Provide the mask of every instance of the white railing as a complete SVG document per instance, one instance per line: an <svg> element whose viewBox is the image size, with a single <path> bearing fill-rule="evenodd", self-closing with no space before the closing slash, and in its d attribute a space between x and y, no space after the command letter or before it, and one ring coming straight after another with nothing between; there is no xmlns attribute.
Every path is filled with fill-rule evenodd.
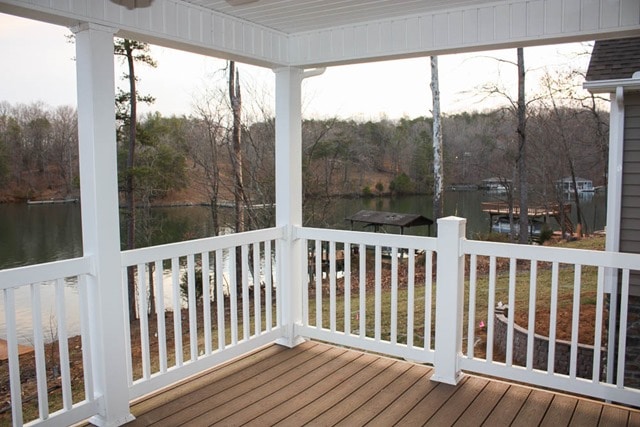
<svg viewBox="0 0 640 427"><path fill-rule="evenodd" d="M276 241L283 237L283 230L274 228L122 252L122 283L126 290L131 279L135 285L135 319L126 319L127 330L128 367L131 399L153 391L199 372L205 369L274 341L281 336L279 311L277 264L279 257Z"/></svg>
<svg viewBox="0 0 640 427"><path fill-rule="evenodd" d="M4 329L3 334L6 338L8 369L2 373L4 384L9 376L11 399L11 422L15 427L25 424L54 425L70 425L84 420L97 413L97 403L93 388L89 327L89 316L86 278L92 271L90 259L86 257L0 271L1 308L4 313ZM70 352L82 352L82 373L71 369ZM70 349L70 334L80 334L73 343ZM72 317L76 317L75 328L69 324Z"/></svg>
<svg viewBox="0 0 640 427"><path fill-rule="evenodd" d="M433 256L436 240L432 238L305 228L296 229L296 237L303 240L304 259L303 278L303 315L300 335L426 363L433 363L433 315L431 302L433 294Z"/></svg>
<svg viewBox="0 0 640 427"><path fill-rule="evenodd" d="M640 389L625 386L627 330L630 274L640 272L640 255L598 251L526 246L464 240L461 251L468 256L469 265L467 310L468 314L466 326L468 341L465 353L460 362L461 368L466 370L633 405L640 403ZM536 318L541 315L548 320L543 337L535 327L519 327L515 319L526 325L537 325ZM613 286L610 293L605 290L605 276L618 277L619 272L620 286ZM496 316L496 307L501 302L507 306L508 316ZM581 329L588 320L594 322L588 337ZM486 321L486 334L477 334L479 321ZM563 322L566 326L568 337L562 340L558 338ZM507 329L501 340L495 338L500 329ZM485 319L478 319L478 310L487 314ZM579 336L585 337L588 343L580 343ZM488 272L480 272L487 267Z"/></svg>
<svg viewBox="0 0 640 427"><path fill-rule="evenodd" d="M301 334L312 338L432 364L436 367L432 379L456 384L463 370L519 381L632 405L640 403L640 389L625 384L629 278L640 271L640 255L472 241L465 239L465 221L457 217L439 220L439 235L437 239L393 235L300 228L296 230L296 238L303 240L303 314ZM592 341L585 346L578 339L587 311L594 321ZM529 328L542 313L548 318L547 339L541 337L539 329ZM568 316L570 320L569 339L558 340L558 324ZM618 278L621 286L606 290L605 277ZM431 274L435 269L437 273L435 291ZM437 268L432 265L433 253L437 251ZM498 314L497 305L502 305L505 315ZM515 322L525 318L524 329Z"/></svg>
<svg viewBox="0 0 640 427"><path fill-rule="evenodd" d="M630 277L640 273L640 255L491 243L465 240L464 219L448 218L439 220L439 238L392 235L294 227L290 234L283 227L122 252L122 285L126 291L131 278L135 287L131 320L125 312L127 363L129 399L151 392L274 341L294 342L293 336L302 336L435 365L434 380L456 384L463 370L573 392L632 405L640 401L640 390L626 383L627 330ZM97 414L102 399L92 369L91 342L102 338L91 334L92 289L88 289L94 274L90 257L1 271L0 286L6 329L13 424L71 424ZM27 305L33 329L26 340L33 348L33 393L27 392L27 356L20 356L20 333L17 324L16 295L28 294ZM288 263L280 259L284 245L301 249L291 257L300 261L302 278L291 280L301 298L288 299L295 308L283 307L284 289L279 276ZM69 344L68 285L78 290L70 296L77 300L81 344L72 349ZM578 337L587 307L594 321L590 360L584 357ZM44 293L50 291L57 322L54 335L42 314ZM69 351L82 351L82 378L72 378ZM535 325L543 313L549 320L547 345L539 344L541 332L525 325ZM569 338L563 344L556 326L566 314L571 323ZM49 355L48 332L57 350ZM294 323L285 325L283 319L285 309ZM495 308L501 303L508 307L504 316ZM60 367L55 380L50 374L52 366ZM605 287L607 278L621 286ZM51 386L59 387L59 397L50 391ZM22 397L37 396L32 404ZM128 307L127 291L122 306ZM127 391L124 380L119 390Z"/></svg>

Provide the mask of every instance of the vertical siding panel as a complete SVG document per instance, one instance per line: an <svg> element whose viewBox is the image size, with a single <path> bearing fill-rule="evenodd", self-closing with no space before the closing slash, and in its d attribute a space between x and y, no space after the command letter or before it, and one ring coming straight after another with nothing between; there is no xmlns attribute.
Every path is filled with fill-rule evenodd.
<svg viewBox="0 0 640 427"><path fill-rule="evenodd" d="M539 1L532 2L527 4L527 36L538 36L544 34L544 16L544 2L539 0Z"/></svg>
<svg viewBox="0 0 640 427"><path fill-rule="evenodd" d="M620 21L620 17L621 7L620 1L613 0L609 0L605 6L601 6L601 26L604 28L614 27L618 25Z"/></svg>
<svg viewBox="0 0 640 427"><path fill-rule="evenodd" d="M193 8L189 10L188 19L188 24L189 38L193 41L197 42L201 42L203 38L202 35L202 18L203 14L201 10L195 9Z"/></svg>
<svg viewBox="0 0 640 427"><path fill-rule="evenodd" d="M201 42L206 45L213 45L213 15L209 13L203 13L201 16Z"/></svg>
<svg viewBox="0 0 640 427"><path fill-rule="evenodd" d="M177 11L176 18L176 32L177 36L183 39L189 39L190 35L190 23L191 25L190 19L189 12L188 8L182 7L177 7L176 10Z"/></svg>
<svg viewBox="0 0 640 427"><path fill-rule="evenodd" d="M364 26L355 26L354 48L354 52L355 56L363 55L366 53L368 48L367 43L367 28Z"/></svg>
<svg viewBox="0 0 640 427"><path fill-rule="evenodd" d="M381 25L377 23L372 23L365 27L368 38L368 43L366 53L379 53L381 50Z"/></svg>
<svg viewBox="0 0 640 427"><path fill-rule="evenodd" d="M564 0L564 9L562 14L563 20L563 32L577 32L580 28L580 12L581 14L580 0Z"/></svg>
<svg viewBox="0 0 640 427"><path fill-rule="evenodd" d="M340 58L344 57L345 43L345 29L333 29L330 34L331 46L331 54L334 57Z"/></svg>
<svg viewBox="0 0 640 427"><path fill-rule="evenodd" d="M355 52L356 40L356 33L354 28L345 28L341 31L343 35L342 43L343 53L343 57L349 57L354 56Z"/></svg>
<svg viewBox="0 0 640 427"><path fill-rule="evenodd" d="M164 12L163 14L164 9L160 7L150 8L150 30L159 32L164 29Z"/></svg>
<svg viewBox="0 0 640 427"><path fill-rule="evenodd" d="M177 35L177 13L176 8L177 10L176 4L167 2L164 3L165 7L164 14L164 31L173 36Z"/></svg>
<svg viewBox="0 0 640 427"><path fill-rule="evenodd" d="M521 3L519 4L512 4L510 10L510 37L525 37L527 34L527 3Z"/></svg>
<svg viewBox="0 0 640 427"><path fill-rule="evenodd" d="M434 20L433 24L434 30L434 41L436 46L443 46L448 44L448 14L439 14L434 16Z"/></svg>
<svg viewBox="0 0 640 427"><path fill-rule="evenodd" d="M408 20L401 21L394 21L391 25L391 31L392 49L396 51L399 50L406 50L408 43L408 33L407 35L408 26L407 28Z"/></svg>
<svg viewBox="0 0 640 427"><path fill-rule="evenodd" d="M599 27L600 19L600 0L583 0L582 2L581 29L596 29Z"/></svg>
<svg viewBox="0 0 640 427"><path fill-rule="evenodd" d="M255 31L253 27L248 25L242 24L242 43L241 45L243 50L255 55L256 54Z"/></svg>
<svg viewBox="0 0 640 427"><path fill-rule="evenodd" d="M384 22L379 25L379 34L380 40L379 42L381 51L386 52L391 51L394 45L393 23L389 22Z"/></svg>
<svg viewBox="0 0 640 427"><path fill-rule="evenodd" d="M450 45L454 44L459 45L463 43L463 33L464 29L463 20L463 12L456 12L448 14L448 44Z"/></svg>
<svg viewBox="0 0 640 427"><path fill-rule="evenodd" d="M556 34L562 32L562 2L546 1L544 8L544 15L545 25L544 32L547 34Z"/></svg>
<svg viewBox="0 0 640 427"><path fill-rule="evenodd" d="M490 41L495 39L495 25L494 14L495 10L492 6L488 8L480 9L478 16L478 41L482 42Z"/></svg>
<svg viewBox="0 0 640 427"><path fill-rule="evenodd" d="M621 0L620 13L620 23L625 26L638 25L638 17L640 14L640 3L636 0Z"/></svg>
<svg viewBox="0 0 640 427"><path fill-rule="evenodd" d="M463 22L462 26L463 34L463 43L468 44L473 43L478 41L479 26L478 23L478 10L476 9L464 11L463 18Z"/></svg>
<svg viewBox="0 0 640 427"><path fill-rule="evenodd" d="M421 35L420 41L423 49L428 49L434 45L434 27L433 16L426 16L420 18L420 29Z"/></svg>
<svg viewBox="0 0 640 427"><path fill-rule="evenodd" d="M405 33L406 40L406 48L411 50L419 48L420 44L420 22L418 18L411 18L406 21L406 35Z"/></svg>
<svg viewBox="0 0 640 427"><path fill-rule="evenodd" d="M212 41L215 44L223 46L225 45L225 27L223 19L220 16L214 15L213 18L211 31Z"/></svg>
<svg viewBox="0 0 640 427"><path fill-rule="evenodd" d="M509 13L509 9L508 5L500 5L495 7L495 38L499 40L503 40L509 37L510 33L509 26L510 18Z"/></svg>

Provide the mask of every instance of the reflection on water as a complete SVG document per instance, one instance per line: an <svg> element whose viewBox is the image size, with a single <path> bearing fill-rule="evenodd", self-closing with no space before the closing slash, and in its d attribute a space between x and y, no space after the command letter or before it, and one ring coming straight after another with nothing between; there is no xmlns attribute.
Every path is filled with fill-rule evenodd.
<svg viewBox="0 0 640 427"><path fill-rule="evenodd" d="M0 269L10 268L82 256L80 204L44 205L24 205L0 204ZM150 217L140 226L148 237L137 241L140 247L205 237L213 235L213 228L209 207L176 207L172 208L152 208ZM340 199L332 200L322 215L305 210L305 225L349 230L350 224L346 218L363 209L419 214L432 218L432 201L430 196L405 196L396 198ZM489 216L481 211L481 202L491 200L490 196L478 191L466 192L446 192L444 210L446 216L453 215L467 218L467 238L473 238L490 230ZM33 321L31 313L31 291L29 287L24 287L16 291L16 314L19 326L18 332L21 343L28 344L32 342L31 327ZM606 221L606 195L598 193L589 198L581 198L581 207L587 221L587 227L590 231L603 229ZM46 284L41 291L42 322L45 332L49 334L56 329L54 285ZM78 295L76 282L69 282L64 288L65 302L67 306L67 325L70 336L79 333L78 314ZM0 337L5 338L4 300L0 297ZM405 230L405 234L426 235L428 228L423 226ZM165 288L165 304L173 304L171 286ZM223 223L232 224L231 211L223 209ZM399 233L398 229L391 227L386 232ZM557 229L557 224L552 219L551 226ZM575 207L571 212L575 223ZM435 234L435 224L430 233ZM357 230L361 230L358 225L353 227Z"/></svg>

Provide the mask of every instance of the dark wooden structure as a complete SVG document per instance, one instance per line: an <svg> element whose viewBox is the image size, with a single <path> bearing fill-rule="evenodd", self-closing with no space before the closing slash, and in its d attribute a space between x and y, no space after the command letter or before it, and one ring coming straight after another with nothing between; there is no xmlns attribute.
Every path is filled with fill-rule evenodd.
<svg viewBox="0 0 640 427"><path fill-rule="evenodd" d="M395 226L400 228L400 233L403 234L405 228L428 225L428 235L431 235L431 226L434 221L419 214L400 213L379 211L362 210L347 218L351 224L352 230L355 222L365 223L364 228L373 227L374 231L378 232L381 226Z"/></svg>

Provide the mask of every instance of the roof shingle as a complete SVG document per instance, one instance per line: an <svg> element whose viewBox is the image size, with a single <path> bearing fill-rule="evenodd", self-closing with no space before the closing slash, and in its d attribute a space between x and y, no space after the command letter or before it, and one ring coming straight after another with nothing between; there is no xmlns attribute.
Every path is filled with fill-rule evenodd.
<svg viewBox="0 0 640 427"><path fill-rule="evenodd" d="M589 66L586 77L586 81L595 81L621 79L630 79L636 71L640 71L640 37L630 38L596 41L593 49Z"/></svg>

